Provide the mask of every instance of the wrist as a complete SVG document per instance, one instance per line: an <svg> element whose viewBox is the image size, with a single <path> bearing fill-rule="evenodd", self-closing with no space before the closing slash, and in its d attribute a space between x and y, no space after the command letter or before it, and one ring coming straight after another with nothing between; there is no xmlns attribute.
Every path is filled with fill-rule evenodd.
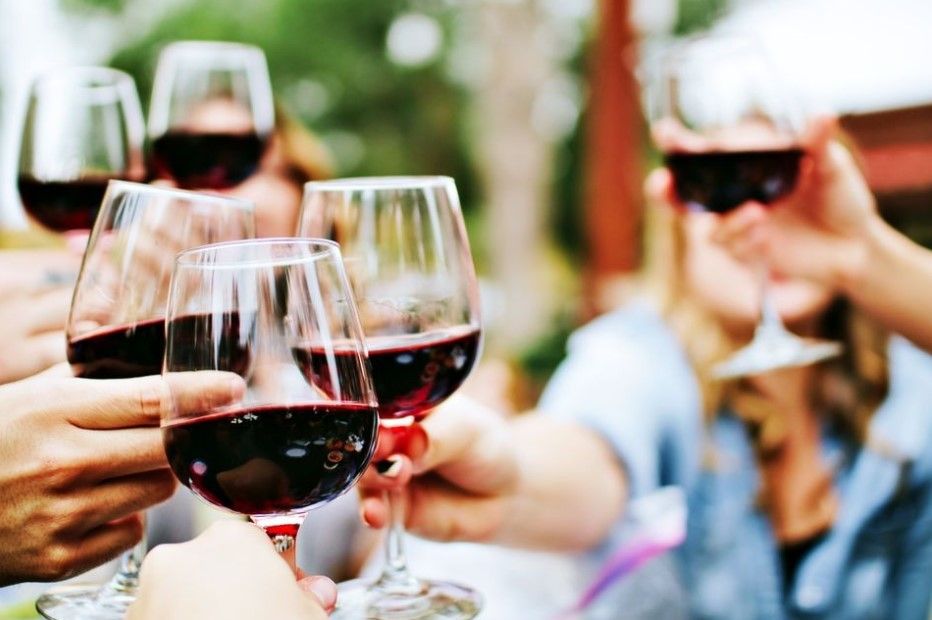
<svg viewBox="0 0 932 620"><path fill-rule="evenodd" d="M872 276L884 263L884 257L890 252L890 245L894 240L896 235L886 222L878 214L874 214L866 222L859 234L841 242L841 250L836 253L837 259L832 267L833 279L842 294L851 297L857 297L858 293L871 280Z"/></svg>

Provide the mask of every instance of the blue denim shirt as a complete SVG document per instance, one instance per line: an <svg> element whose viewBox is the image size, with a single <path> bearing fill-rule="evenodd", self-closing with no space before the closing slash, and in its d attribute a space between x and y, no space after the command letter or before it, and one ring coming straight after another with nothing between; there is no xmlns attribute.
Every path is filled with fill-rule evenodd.
<svg viewBox="0 0 932 620"><path fill-rule="evenodd" d="M571 339L568 355L546 390L539 407L545 412L590 426L612 445L626 474L633 498L666 485L679 485L687 492L689 512L687 541L675 554L677 571L667 571L665 579L678 582L665 591L685 600L669 601L670 609L688 608L690 617L719 619L856 618L928 619L932 570L932 357L896 338L890 344L891 384L889 394L871 420L871 435L885 446L882 454L868 448L854 448L828 432L822 450L827 461L841 464L834 479L842 507L831 531L802 561L792 588L783 588L777 545L768 518L754 504L760 481L751 443L743 423L724 410L708 428L703 424L698 383L675 335L647 305L629 306L604 316L578 331ZM716 456L714 469L702 464L703 442L710 442Z"/></svg>

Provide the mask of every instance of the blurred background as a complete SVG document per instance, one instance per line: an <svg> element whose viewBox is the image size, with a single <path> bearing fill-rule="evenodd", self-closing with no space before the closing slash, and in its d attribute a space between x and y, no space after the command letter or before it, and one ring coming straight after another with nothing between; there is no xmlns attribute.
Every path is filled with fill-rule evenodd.
<svg viewBox="0 0 932 620"><path fill-rule="evenodd" d="M815 109L836 112L856 145L885 215L915 238L932 242L932 75L926 67L932 54L932 4L926 0L385 0L355 3L335 0L0 0L0 215L6 243L43 242L37 231L31 236L15 190L16 157L29 81L41 70L68 64L109 64L133 74L145 106L159 48L177 39L215 39L253 43L265 50L278 103L313 132L331 154L338 175L445 174L456 178L480 271L491 353L504 391L518 407L527 404L563 354L566 336L575 325L612 304L620 284L639 265L643 175L655 161L643 120L637 76L650 74L651 60L670 40L712 27L747 32L762 42L783 77Z"/></svg>

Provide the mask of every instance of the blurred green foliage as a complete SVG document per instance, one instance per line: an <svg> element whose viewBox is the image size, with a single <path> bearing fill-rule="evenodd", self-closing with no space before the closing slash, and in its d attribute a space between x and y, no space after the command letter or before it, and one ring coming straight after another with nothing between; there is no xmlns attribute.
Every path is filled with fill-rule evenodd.
<svg viewBox="0 0 932 620"><path fill-rule="evenodd" d="M275 94L286 109L322 136L336 154L340 175L411 174L449 174L457 179L465 209L471 208L478 200L477 180L468 159L465 125L465 92L445 72L455 10L440 2L421 3L402 0L381 0L356 5L340 0L199 0L181 3L138 39L130 40L109 62L135 76L143 102L147 101L159 48L170 41L188 39L239 41L260 46L267 56ZM412 68L392 64L385 52L386 33L395 17L415 9L437 20L446 36L439 57L423 66ZM129 3L125 0L61 0L70 10L117 10Z"/></svg>

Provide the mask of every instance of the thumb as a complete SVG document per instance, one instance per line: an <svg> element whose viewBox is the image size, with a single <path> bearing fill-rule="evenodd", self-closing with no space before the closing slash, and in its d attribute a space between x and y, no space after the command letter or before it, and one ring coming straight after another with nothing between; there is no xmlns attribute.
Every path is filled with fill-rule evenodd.
<svg viewBox="0 0 932 620"><path fill-rule="evenodd" d="M113 380L72 379L58 383L58 391L62 394L57 398L51 398L53 414L56 411L77 427L93 430L115 429L158 425L162 417L167 417L173 412L181 415L231 402L243 394L244 386L241 378L230 373L214 372L175 373L170 382L160 376Z"/></svg>

